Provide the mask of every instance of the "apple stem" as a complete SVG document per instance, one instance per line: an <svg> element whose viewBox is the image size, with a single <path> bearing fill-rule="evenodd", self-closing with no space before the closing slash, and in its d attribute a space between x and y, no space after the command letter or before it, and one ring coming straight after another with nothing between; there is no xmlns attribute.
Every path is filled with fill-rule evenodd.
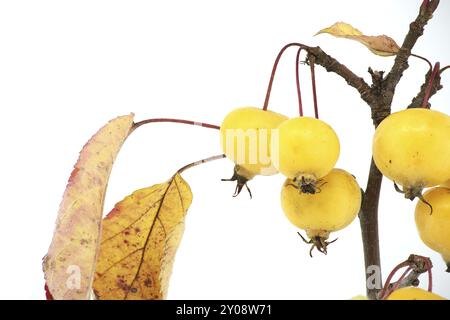
<svg viewBox="0 0 450 320"><path fill-rule="evenodd" d="M300 86L299 71L300 60L300 56L302 49L301 47L300 47L297 52L296 59L296 86L298 99L299 107L299 114L301 118L303 115L302 101L301 94Z"/></svg>
<svg viewBox="0 0 450 320"><path fill-rule="evenodd" d="M268 109L269 102L273 84L278 65L281 58L283 54L286 50L287 49L294 46L302 48L306 50L310 48L309 47L303 44L299 43L290 43L286 45L279 51L279 52L274 62L269 82L263 107L262 109L265 111Z"/></svg>
<svg viewBox="0 0 450 320"><path fill-rule="evenodd" d="M443 67L440 71L439 73L442 74L445 70L450 69L450 65Z"/></svg>
<svg viewBox="0 0 450 320"><path fill-rule="evenodd" d="M441 63L437 62L434 67L429 80L427 88L425 94L422 104L421 108L428 108L428 101L431 95L431 92L433 87L433 83L436 76L439 72L440 68L440 64Z"/></svg>
<svg viewBox="0 0 450 320"><path fill-rule="evenodd" d="M218 155L210 157L193 162L184 166L177 171L177 174L181 174L182 173L186 170L199 165L213 161L222 159L226 157L225 154L220 154L222 155Z"/></svg>
<svg viewBox="0 0 450 320"><path fill-rule="evenodd" d="M410 255L407 260L403 261L394 268L389 275L383 287L378 296L380 300L386 299L392 292L396 290L400 287L410 286L413 282L418 280L418 276L422 273L427 272L428 274L428 291L432 292L432 264L429 258L417 255ZM407 267L407 269L395 283L391 283L392 279L397 272L404 267Z"/></svg>
<svg viewBox="0 0 450 320"><path fill-rule="evenodd" d="M409 265L409 261L404 261L396 266L391 272L386 280L385 284L381 291L380 292L379 297L382 301L385 297L386 298L391 281L397 271L404 267L410 266Z"/></svg>
<svg viewBox="0 0 450 320"><path fill-rule="evenodd" d="M395 283L390 290L386 293L384 298L387 298L393 291L397 290L401 283L401 281L405 279L405 278L413 268L412 267L408 267L403 273L401 276Z"/></svg>
<svg viewBox="0 0 450 320"><path fill-rule="evenodd" d="M318 119L319 119L318 105L317 100L316 86L315 69L315 59L313 55L309 55L308 58L309 63L310 67L311 75L312 88L313 96L314 108L315 118Z"/></svg>
<svg viewBox="0 0 450 320"><path fill-rule="evenodd" d="M431 71L433 67L431 62L429 60L422 56L411 53L410 55L417 58L422 60L426 62L427 63L429 67L429 71Z"/></svg>
<svg viewBox="0 0 450 320"><path fill-rule="evenodd" d="M211 124L205 123L189 120L180 119L164 118L151 118L153 119L148 119L137 122L133 124L132 131L133 131L145 124L152 123L158 123L167 122L185 124L203 127L207 128L220 130L220 126L215 125Z"/></svg>

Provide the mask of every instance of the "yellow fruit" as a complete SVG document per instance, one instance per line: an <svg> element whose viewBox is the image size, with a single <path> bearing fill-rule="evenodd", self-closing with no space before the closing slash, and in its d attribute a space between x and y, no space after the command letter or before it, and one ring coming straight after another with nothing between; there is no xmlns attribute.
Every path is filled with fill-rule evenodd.
<svg viewBox="0 0 450 320"><path fill-rule="evenodd" d="M291 179L287 179L283 186L281 194L281 202L283 211L290 222L301 229L305 230L312 246L311 250L315 247L321 252L326 253L327 240L331 232L342 229L351 223L360 211L362 197L360 188L354 177L347 172L341 169L334 169L320 181L318 185L321 191L314 194L301 193L297 191L297 187Z"/></svg>
<svg viewBox="0 0 450 320"><path fill-rule="evenodd" d="M415 219L420 238L429 247L435 251L440 253L447 264L450 273L450 189L442 187L436 187L429 190L422 197L432 206L433 210L432 214L430 214L430 209L425 203L421 202L417 203L415 211Z"/></svg>
<svg viewBox="0 0 450 320"><path fill-rule="evenodd" d="M444 187L449 188L450 188L450 179L446 181L443 185Z"/></svg>
<svg viewBox="0 0 450 320"><path fill-rule="evenodd" d="M317 119L306 117L297 117L283 122L278 128L279 140L272 139L272 144L279 143L273 146L273 150L279 149L277 160L274 156L273 161L275 166L282 174L291 179L301 187L301 191L307 193L314 193L316 181L328 174L334 167L338 159L340 151L340 145L339 140L335 132L329 125L322 121Z"/></svg>
<svg viewBox="0 0 450 320"><path fill-rule="evenodd" d="M368 296L358 295L356 297L355 295L352 299L351 297L351 300L370 300L366 297Z"/></svg>
<svg viewBox="0 0 450 320"><path fill-rule="evenodd" d="M373 156L378 169L387 177L403 187L406 198L413 199L420 195L423 188L435 186L444 183L450 176L450 117L440 112L422 108L404 110L393 114L388 117L378 126L373 139Z"/></svg>
<svg viewBox="0 0 450 320"><path fill-rule="evenodd" d="M272 175L278 172L273 166L271 159L271 149L270 151L272 130L276 129L282 122L288 119L286 116L270 111L266 111L253 107L242 107L234 110L227 115L223 121L220 130L222 149L225 155L243 169L247 171L250 176L258 174L263 175Z"/></svg>
<svg viewBox="0 0 450 320"><path fill-rule="evenodd" d="M410 287L407 287L396 290L389 295L386 300L448 300L443 297L433 293L420 288Z"/></svg>

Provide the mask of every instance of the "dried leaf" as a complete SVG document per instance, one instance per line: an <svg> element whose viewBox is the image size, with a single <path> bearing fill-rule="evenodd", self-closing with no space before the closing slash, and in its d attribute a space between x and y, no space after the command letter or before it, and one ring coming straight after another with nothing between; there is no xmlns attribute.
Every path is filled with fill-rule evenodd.
<svg viewBox="0 0 450 320"><path fill-rule="evenodd" d="M62 299L79 300L89 299L92 292L91 288L95 267L95 262L99 246L99 236L103 212L104 197L113 163L122 145L129 134L132 127L134 114L119 117L111 121L97 132L82 149L78 160L70 177L60 206L53 238L47 254L43 262L43 266L48 294L56 300Z"/></svg>
<svg viewBox="0 0 450 320"><path fill-rule="evenodd" d="M324 33L327 33L332 35L336 37L345 37L343 38L350 36L359 36L363 35L363 33L349 24L344 22L338 22L327 28L321 30L314 35L316 35Z"/></svg>
<svg viewBox="0 0 450 320"><path fill-rule="evenodd" d="M385 35L375 36L366 36L364 35L356 37L349 37L362 43L367 47L368 47L370 51L377 55L382 56L392 56L397 54L400 48L395 41L391 38Z"/></svg>
<svg viewBox="0 0 450 320"><path fill-rule="evenodd" d="M328 33L336 37L340 37L355 40L363 44L372 52L377 55L382 56L392 56L397 54L400 48L394 40L388 36L384 35L374 36L368 36L363 34L359 30L354 28L349 24L342 22L338 22L327 28L320 30L316 35L324 33Z"/></svg>
<svg viewBox="0 0 450 320"><path fill-rule="evenodd" d="M192 194L189 186L179 174L175 174L168 182L136 191L117 204L104 220L101 243L94 282L94 291L98 298L104 300L150 300L166 298L174 257L184 231L184 224L185 216L192 200Z"/></svg>

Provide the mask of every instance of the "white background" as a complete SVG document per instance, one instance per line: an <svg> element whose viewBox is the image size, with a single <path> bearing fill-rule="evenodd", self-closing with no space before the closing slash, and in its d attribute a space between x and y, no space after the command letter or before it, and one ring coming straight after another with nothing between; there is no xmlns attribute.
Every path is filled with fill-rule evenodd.
<svg viewBox="0 0 450 320"><path fill-rule="evenodd" d="M388 71L394 59L374 56L361 44L325 35L312 37L319 30L341 20L350 23L367 34L388 34L400 44L419 8L421 0L383 1L152 1L17 1L0 2L0 104L2 115L0 172L1 226L0 298L42 299L44 295L41 261L50 243L59 202L78 152L91 135L111 118L135 111L137 120L154 117L176 117L219 124L229 110L246 105L261 106L273 61L279 49L288 42L296 41L321 47L370 82L367 67ZM317 254L312 260L308 255L308 247L302 243L280 209L279 197L283 176L258 178L250 182L254 197L251 202L245 193L235 200L231 197L235 185L219 181L231 175L233 166L227 159L188 170L184 175L192 187L194 198L187 220L187 227L176 261L169 295L171 299L259 298L276 299L347 299L364 292L364 271L361 240L358 221L337 234L339 241L330 247L328 257ZM131 136L119 155L110 182L105 211L134 190L164 181L181 165L221 152L218 135L215 130L172 124L155 124L140 129ZM361 186L366 184L373 130L368 107L341 78L317 67L317 81L321 118L333 126L340 138L342 147L338 166L355 174ZM416 232L413 215L415 205L394 192L392 183L384 181L381 198L380 219L382 263L385 277L391 268L412 253L430 256L434 262L435 291L450 299L450 274L445 274L441 257L423 245ZM445 65L450 64L450 43L448 39L450 3L442 0L440 7L413 51ZM282 60L270 108L290 116L297 116L294 74L295 48ZM428 65L413 58L399 86L393 105L394 110L405 108L422 84ZM434 109L450 113L450 74L449 70L443 80L444 89L431 99ZM308 68L303 67L301 76L306 114L312 115Z"/></svg>

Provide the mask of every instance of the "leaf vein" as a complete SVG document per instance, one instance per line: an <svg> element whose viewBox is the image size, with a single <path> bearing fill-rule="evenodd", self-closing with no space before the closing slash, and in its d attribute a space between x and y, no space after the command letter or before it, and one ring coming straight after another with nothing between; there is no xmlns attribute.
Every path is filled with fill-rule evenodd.
<svg viewBox="0 0 450 320"><path fill-rule="evenodd" d="M142 267L145 256L146 249L154 228L156 222L167 194L175 178L175 175L172 179L168 184L159 204L157 211L153 220L144 245L143 249L144 249L136 272L134 277L129 287L132 287L138 277ZM128 296L129 292L129 290L127 290L127 291L124 298L126 300Z"/></svg>

